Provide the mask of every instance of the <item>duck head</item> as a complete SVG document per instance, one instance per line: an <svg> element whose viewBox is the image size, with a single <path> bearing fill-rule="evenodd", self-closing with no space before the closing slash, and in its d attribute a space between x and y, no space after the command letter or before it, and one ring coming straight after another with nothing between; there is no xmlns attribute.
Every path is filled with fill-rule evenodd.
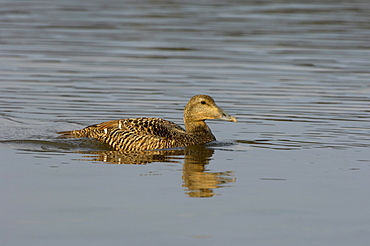
<svg viewBox="0 0 370 246"><path fill-rule="evenodd" d="M202 121L210 119L218 119L228 121L237 122L236 118L230 115L218 106L216 104L213 98L207 95L196 95L191 98L185 107L184 114L184 121L194 121L192 122Z"/></svg>

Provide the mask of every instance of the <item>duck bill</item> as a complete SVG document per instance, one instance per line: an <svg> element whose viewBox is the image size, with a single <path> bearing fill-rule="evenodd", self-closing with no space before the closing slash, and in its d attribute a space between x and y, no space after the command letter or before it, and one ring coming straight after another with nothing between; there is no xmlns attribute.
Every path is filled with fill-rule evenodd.
<svg viewBox="0 0 370 246"><path fill-rule="evenodd" d="M234 122L238 122L236 118L232 116L231 116L223 110L220 107L220 111L221 117L218 119L222 120Z"/></svg>

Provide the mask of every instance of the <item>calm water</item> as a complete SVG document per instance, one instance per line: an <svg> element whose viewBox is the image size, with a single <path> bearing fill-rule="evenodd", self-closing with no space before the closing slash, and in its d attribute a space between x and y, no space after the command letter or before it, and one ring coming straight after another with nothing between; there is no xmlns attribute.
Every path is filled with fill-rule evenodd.
<svg viewBox="0 0 370 246"><path fill-rule="evenodd" d="M342 3L327 0L307 3L283 1L83 1L0 1L0 106L0 150L2 159L0 167L0 241L1 245L222 245L368 245L370 238L370 69L370 5L367 0ZM182 110L189 98L196 94L208 94L214 97L219 106L239 119L239 124L211 120L209 124L218 140L205 146L165 151L154 151L135 156L111 150L105 145L90 139L60 139L54 132L75 129L113 119L144 116L160 117L182 124Z"/></svg>

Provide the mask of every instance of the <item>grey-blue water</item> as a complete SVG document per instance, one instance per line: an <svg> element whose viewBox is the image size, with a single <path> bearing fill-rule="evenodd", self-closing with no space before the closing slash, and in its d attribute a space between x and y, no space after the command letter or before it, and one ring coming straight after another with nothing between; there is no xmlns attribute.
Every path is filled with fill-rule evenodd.
<svg viewBox="0 0 370 246"><path fill-rule="evenodd" d="M370 241L370 15L370 4L367 0L349 1L213 1L209 0L191 1L112 1L67 0L51 1L2 1L0 7L0 243L5 246L126 245L278 245L367 246ZM239 122L208 121L217 141L206 145L166 151L157 151L135 156L110 150L107 146L92 139L60 139L55 132L82 128L89 125L115 119L146 116L163 118L182 124L183 107L192 95L210 94L224 110L238 118Z"/></svg>

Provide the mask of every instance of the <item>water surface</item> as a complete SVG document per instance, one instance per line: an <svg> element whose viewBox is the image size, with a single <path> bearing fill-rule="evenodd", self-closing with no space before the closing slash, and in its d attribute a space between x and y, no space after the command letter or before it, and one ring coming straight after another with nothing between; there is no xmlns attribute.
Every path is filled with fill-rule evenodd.
<svg viewBox="0 0 370 246"><path fill-rule="evenodd" d="M310 3L282 1L113 1L0 1L0 98L1 204L0 245L90 245L187 245L191 244L214 245L232 244L237 245L316 245L367 245L370 239L369 187L370 161L369 149L370 145L370 59L370 4L362 0L345 3L330 0ZM60 139L54 132L75 129L113 119L147 116L164 118L182 124L182 110L189 98L196 94L208 94L214 97L218 105L239 120L238 124L210 120L209 125L217 138L216 142L201 146L134 155L110 150L106 145L90 139Z"/></svg>

